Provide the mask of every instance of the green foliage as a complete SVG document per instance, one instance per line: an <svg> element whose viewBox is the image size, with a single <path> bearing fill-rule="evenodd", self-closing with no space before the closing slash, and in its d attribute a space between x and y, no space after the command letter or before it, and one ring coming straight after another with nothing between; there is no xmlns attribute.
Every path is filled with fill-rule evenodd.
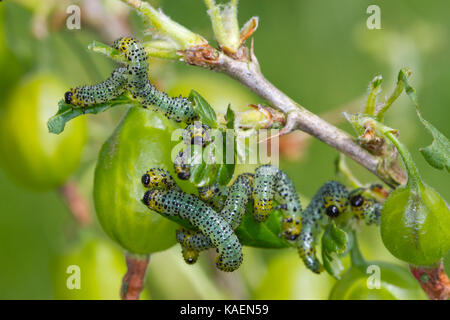
<svg viewBox="0 0 450 320"><path fill-rule="evenodd" d="M339 279L344 269L344 267L340 257L339 256L346 252L348 240L347 234L343 229L338 228L333 221L327 228L324 233L322 237L322 255L323 265L326 271L335 278Z"/></svg>
<svg viewBox="0 0 450 320"><path fill-rule="evenodd" d="M293 247L293 245L284 238L279 236L282 231L282 222L283 218L281 212L277 210L272 211L268 219L264 222L256 222L252 215L252 209L251 207L243 217L240 226L235 230L242 244L248 246L264 248L284 248Z"/></svg>
<svg viewBox="0 0 450 320"><path fill-rule="evenodd" d="M191 90L189 98L194 104L194 111L198 114L199 118L202 123L207 125L211 128L217 128L217 118L216 114L214 110L206 100L195 90Z"/></svg>
<svg viewBox="0 0 450 320"><path fill-rule="evenodd" d="M450 142L446 136L444 135L429 122L423 118L420 112L415 89L409 85L407 77L407 73L402 69L399 74L399 81L403 82L404 87L406 92L415 105L417 114L420 120L433 137L433 141L432 144L424 148L421 148L420 151L428 163L432 166L436 168L441 170L445 168L450 173Z"/></svg>
<svg viewBox="0 0 450 320"><path fill-rule="evenodd" d="M97 104L86 108L76 107L65 103L63 99L58 102L58 109L57 113L48 120L47 126L50 133L59 134L64 131L67 122L75 118L85 114L97 114L116 106L128 106L137 105L128 96L122 95L113 100L103 104Z"/></svg>

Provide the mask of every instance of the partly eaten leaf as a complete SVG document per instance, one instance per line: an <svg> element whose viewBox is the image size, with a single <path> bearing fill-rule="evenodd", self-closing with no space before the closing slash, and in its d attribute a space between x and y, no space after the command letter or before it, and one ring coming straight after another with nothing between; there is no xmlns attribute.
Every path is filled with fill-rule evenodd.
<svg viewBox="0 0 450 320"><path fill-rule="evenodd" d="M423 118L419 110L415 89L410 86L407 79L407 75L402 72L399 75L399 79L404 83L406 92L414 103L416 107L416 111L418 116L420 120L427 129L430 132L434 139L431 145L420 149L420 151L428 163L432 166L436 168L441 170L445 168L450 173L450 143L446 136L444 135L438 130L429 122Z"/></svg>
<svg viewBox="0 0 450 320"><path fill-rule="evenodd" d="M121 105L138 105L128 97L124 95L122 95L113 100L103 104L99 104L88 107L83 108L79 107L75 107L71 105L65 103L64 100L60 100L58 104L58 110L56 114L49 119L47 125L50 133L58 134L63 131L67 122L74 118L84 114L95 114L99 113L116 106Z"/></svg>
<svg viewBox="0 0 450 320"><path fill-rule="evenodd" d="M342 254L346 251L348 241L348 237L346 232L336 226L333 221L327 228L322 237L322 258L324 267L327 272L335 278L339 279L344 269L340 256Z"/></svg>
<svg viewBox="0 0 450 320"><path fill-rule="evenodd" d="M195 90L191 90L189 98L194 104L194 108L200 119L202 123L207 125L211 128L217 128L217 118L216 114L214 110L206 100Z"/></svg>

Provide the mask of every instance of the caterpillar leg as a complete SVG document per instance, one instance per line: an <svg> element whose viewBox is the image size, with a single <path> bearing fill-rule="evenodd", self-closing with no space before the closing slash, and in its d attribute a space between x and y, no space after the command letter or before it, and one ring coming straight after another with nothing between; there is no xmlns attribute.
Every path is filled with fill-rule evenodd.
<svg viewBox="0 0 450 320"><path fill-rule="evenodd" d="M150 209L166 216L176 216L191 223L196 228L211 241L212 245L216 248L219 254L216 260L216 266L223 271L233 271L237 269L242 262L242 247L236 235L230 225L215 211L195 196L184 193L178 190L171 190L151 189L146 192L144 196L143 201Z"/></svg>
<svg viewBox="0 0 450 320"><path fill-rule="evenodd" d="M73 88L66 92L64 96L65 103L75 106L84 107L96 104L104 103L111 100L125 92L127 80L125 75L126 71L126 68L121 67L114 70L109 79L98 84L90 86L85 86Z"/></svg>
<svg viewBox="0 0 450 320"><path fill-rule="evenodd" d="M321 234L325 227L329 223L330 219L334 219L347 210L348 206L348 193L345 187L340 183L333 181L329 181L323 185L315 195L308 206L303 213L301 221L302 226L300 234L297 240L297 245L299 254L307 267L315 273L319 273L323 270L321 264L316 255L315 248Z"/></svg>

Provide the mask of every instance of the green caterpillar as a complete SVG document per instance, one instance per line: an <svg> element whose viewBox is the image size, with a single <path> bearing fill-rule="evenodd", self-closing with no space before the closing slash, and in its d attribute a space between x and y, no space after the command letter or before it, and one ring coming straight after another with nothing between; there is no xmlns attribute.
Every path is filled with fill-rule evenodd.
<svg viewBox="0 0 450 320"><path fill-rule="evenodd" d="M128 62L125 67L117 68L108 79L98 84L90 86L85 86L73 88L66 92L64 96L66 103L74 106L85 107L109 101L122 94L127 90L146 108L150 106L156 110L164 113L167 118L175 120L179 122L191 123L198 117L191 103L188 99L182 97L174 98L170 97L165 93L158 90L151 84L148 78L148 61L144 48L140 42L133 38L127 37L118 39L114 42L113 47L118 50L127 58Z"/></svg>
<svg viewBox="0 0 450 320"><path fill-rule="evenodd" d="M316 273L320 273L322 269L321 264L316 256L315 246L317 245L321 233L328 224L330 220L336 218L347 210L349 201L348 198L349 194L345 187L337 181L329 181L322 186L314 196L310 203L302 214L301 223L301 231L297 241L298 252L304 263L309 269Z"/></svg>
<svg viewBox="0 0 450 320"><path fill-rule="evenodd" d="M115 70L107 80L95 85L72 88L64 94L64 98L65 102L74 106L84 107L96 104L104 103L111 100L125 92L127 81L125 74L126 74L126 68L120 67Z"/></svg>
<svg viewBox="0 0 450 320"><path fill-rule="evenodd" d="M293 184L284 172L277 168L269 165L258 167L254 176L250 174L241 174L235 181L229 189L225 190L225 187L221 187L216 184L209 187L198 188L200 197L204 202L208 203L218 211L218 215L224 219L234 231L240 224L242 216L246 213L247 204L250 200L255 199L255 207L266 212L272 210L274 197L279 202L284 213L283 226L283 235L289 240L295 240L298 236L300 232L300 220L301 206ZM216 247L220 250L213 242L209 234L193 231L186 229L177 230L177 240L182 247L183 256L186 262L190 264L196 262L199 252L209 248ZM145 186L149 187L149 172L143 176L142 180ZM259 211L255 215L255 217L260 217ZM267 199L265 203L259 201ZM146 199L145 204L149 203Z"/></svg>
<svg viewBox="0 0 450 320"><path fill-rule="evenodd" d="M225 271L234 271L242 261L241 243L234 237L230 241L230 231L234 236L234 230L239 226L249 201L254 201L254 218L258 221L265 220L272 209L281 209L283 213L282 232L279 236L284 236L287 240L294 241L300 256L307 267L314 272L321 273L322 266L316 255L315 248L323 231L331 221L350 209L356 218L365 220L367 224L378 223L381 205L372 199L362 196L365 189L361 188L349 193L343 185L335 181L330 181L324 184L314 196L307 208L303 211L293 184L283 171L270 165L265 165L257 168L254 175L246 173L240 175L229 188L214 184L210 186L199 188L199 198L182 193L168 173L163 170L152 169L141 178L145 187L153 188L144 195L144 203L152 209L166 216L178 216L182 219L191 223L197 230L195 231L184 228L177 230L176 237L182 248L182 253L186 262L191 264L196 262L201 251L214 247L218 249L219 255L216 266ZM214 214L218 217L219 227L209 227ZM274 207L274 199L279 203L279 207Z"/></svg>
<svg viewBox="0 0 450 320"><path fill-rule="evenodd" d="M186 127L183 132L182 137L184 144L189 147L192 145L199 145L206 148L207 143L211 142L212 140L209 134L210 128L206 125L198 122L194 122ZM190 160L189 155L190 148L185 149L187 150L180 151L177 155L174 160L174 169L179 179L184 180L188 180L190 177L190 167L189 162Z"/></svg>
<svg viewBox="0 0 450 320"><path fill-rule="evenodd" d="M143 203L153 210L165 216L174 216L189 222L193 226L200 231L207 241L210 241L207 246L217 248L219 254L216 260L216 266L223 271L234 271L239 267L243 260L242 253L242 247L231 225L226 220L210 207L198 198L192 195L187 194L179 190L169 173L159 169L150 169L141 179L145 187L150 188L144 195L143 199ZM185 246L183 250L183 255L189 255L189 247ZM200 243L193 243L195 249L202 248Z"/></svg>
<svg viewBox="0 0 450 320"><path fill-rule="evenodd" d="M242 217L245 213L248 201L251 199L252 182L253 176L249 174L241 174L229 189L226 199L223 204L223 206L218 214L226 221L233 230L237 228L240 224ZM196 262L200 251L215 247L212 241L203 232L193 232L183 228L177 231L177 240L182 247L182 253L184 258L187 263L191 264Z"/></svg>
<svg viewBox="0 0 450 320"><path fill-rule="evenodd" d="M143 106L155 106L157 110L163 112L167 118L187 123L191 123L198 117L191 103L188 99L180 97L176 98L169 97L167 94L156 89L149 81L147 72L148 68L148 62L146 53L144 48L140 42L133 38L127 37L118 39L114 42L113 47L123 53L128 60L127 69L128 88L131 93Z"/></svg>

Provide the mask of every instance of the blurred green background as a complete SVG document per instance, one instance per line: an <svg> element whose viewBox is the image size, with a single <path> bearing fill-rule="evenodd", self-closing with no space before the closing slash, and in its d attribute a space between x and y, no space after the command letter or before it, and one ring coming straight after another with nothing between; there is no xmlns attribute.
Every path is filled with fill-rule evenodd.
<svg viewBox="0 0 450 320"><path fill-rule="evenodd" d="M315 113L320 114L338 110L332 121L349 132L351 128L344 121L341 111L358 108L370 80L380 72L384 77L384 96L391 93L399 68L407 66L413 70L412 84L417 90L423 115L445 135L450 136L448 121L450 114L450 41L449 2L444 0L429 2L414 0L382 1L348 0L301 1L241 0L239 6L239 18L241 25L253 15L260 16L260 25L254 37L256 54L266 77L291 97ZM5 168L0 170L0 299L107 298L119 298L120 278L125 269L125 263L119 247L107 239L94 217L92 226L80 233L63 200L59 188L45 192L31 191L18 185ZM67 87L100 81L110 74L114 65L106 58L86 51L87 45L95 39L109 43L114 39L130 33L142 38L142 21L118 1L5 0L0 3L0 117L7 103L12 103L11 92L29 78L43 73L52 75ZM328 274L315 275L304 268L295 250L268 250L245 248L245 260L241 268L231 275L215 271L210 255L204 254L197 265L187 266L182 260L179 247L175 246L168 251L153 255L149 268L144 298L177 299L261 298L266 299L326 299L334 281ZM160 87L172 93L195 89L219 109L231 102L235 105L261 102L256 96L226 76L177 63L154 60L151 69L153 80ZM295 147L299 151L282 153L281 166L293 180L302 196L311 197L324 182L334 177L334 162L337 152L319 141L310 139ZM446 199L450 199L450 183L447 174L427 166L418 149L429 144L432 139L418 120L411 102L403 95L387 115L386 124L399 129L402 141L409 147L423 177ZM126 110L118 108L104 114L87 117L88 137L81 164L69 179L77 182L81 193L92 203L93 172L97 155L102 144L111 133ZM211 28L204 4L201 0L165 0L152 3L163 8L170 17L213 41ZM401 263L384 250L377 228L363 228L361 235L362 250L366 258ZM66 280L65 268L71 264L78 264L85 270L88 283L83 283L83 292L75 294L60 289ZM81 30L67 30L66 25L66 7L77 3L82 9ZM372 3L381 7L381 30L368 30L366 26L366 9ZM351 162L351 167L364 183L376 178ZM27 126L17 122L18 130L30 130ZM49 107L56 112L57 100ZM23 119L34 116L24 112ZM288 140L281 143L292 146Z"/></svg>

